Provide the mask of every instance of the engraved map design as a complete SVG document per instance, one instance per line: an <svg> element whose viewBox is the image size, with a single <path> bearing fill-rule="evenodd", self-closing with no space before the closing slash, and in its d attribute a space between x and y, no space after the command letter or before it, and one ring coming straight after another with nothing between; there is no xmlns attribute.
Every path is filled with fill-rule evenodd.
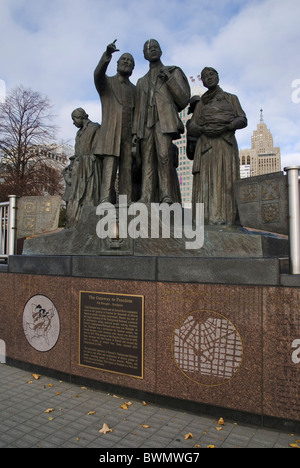
<svg viewBox="0 0 300 468"><path fill-rule="evenodd" d="M26 337L31 346L35 349L43 352L48 351L54 347L58 339L60 330L60 322L58 313L55 306L50 299L45 296L40 295L36 295L29 300L24 308L23 317L23 329Z"/></svg>
<svg viewBox="0 0 300 468"><path fill-rule="evenodd" d="M200 384L212 386L223 384L230 380L238 371L241 365L243 356L243 346L239 333L233 324L226 318L212 311L196 311L185 317L175 329L173 335L173 352L176 363L182 372L189 378Z"/></svg>

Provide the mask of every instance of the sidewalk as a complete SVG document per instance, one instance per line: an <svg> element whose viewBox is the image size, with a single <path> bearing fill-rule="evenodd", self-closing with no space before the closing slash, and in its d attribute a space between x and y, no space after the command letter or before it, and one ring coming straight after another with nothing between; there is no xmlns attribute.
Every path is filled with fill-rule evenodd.
<svg viewBox="0 0 300 468"><path fill-rule="evenodd" d="M291 448L291 444L300 447L300 434L292 434L224 420L224 424L212 417L180 411L133 399L123 398L121 394L115 395L65 382L42 375L36 378L29 372L0 363L0 448L92 448L105 449L105 453L111 449L130 449L138 448L149 449L171 449L175 452L181 449L195 450L202 448ZM99 432L103 427L110 430L106 433Z"/></svg>

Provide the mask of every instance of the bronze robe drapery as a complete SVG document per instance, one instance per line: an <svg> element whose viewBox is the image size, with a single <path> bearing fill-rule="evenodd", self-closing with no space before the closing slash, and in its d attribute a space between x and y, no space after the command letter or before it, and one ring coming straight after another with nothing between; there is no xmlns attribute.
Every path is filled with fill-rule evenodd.
<svg viewBox="0 0 300 468"><path fill-rule="evenodd" d="M239 179L239 158L238 147L235 135L236 130L247 126L247 118L236 96L225 92L218 86L214 92L209 91L205 93L197 104L192 118L187 128L188 136L198 137L195 151L193 169L193 190L192 203L194 217L197 203L204 203L205 225L230 225L239 224L238 213L233 191L234 182Z"/></svg>
<svg viewBox="0 0 300 468"><path fill-rule="evenodd" d="M94 150L100 126L98 123L88 121L77 133L75 143L75 156L72 168L70 193L68 202L66 215L68 228L75 227L79 220L83 206L97 206L100 202L101 167L101 160L94 155Z"/></svg>

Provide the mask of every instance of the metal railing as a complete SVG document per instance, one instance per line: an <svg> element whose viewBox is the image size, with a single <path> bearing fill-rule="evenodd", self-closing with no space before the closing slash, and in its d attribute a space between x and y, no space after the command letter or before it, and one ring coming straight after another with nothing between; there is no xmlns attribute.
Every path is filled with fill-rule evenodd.
<svg viewBox="0 0 300 468"><path fill-rule="evenodd" d="M10 255L15 255L16 245L16 223L17 217L16 213L17 209L17 196L13 195L9 195L9 202L0 203L0 260L7 260Z"/></svg>
<svg viewBox="0 0 300 468"><path fill-rule="evenodd" d="M289 219L289 233L290 255L290 274L293 275L300 274L300 195L299 184L300 178L299 176L300 166L292 166L284 168L284 170L287 174L288 190Z"/></svg>

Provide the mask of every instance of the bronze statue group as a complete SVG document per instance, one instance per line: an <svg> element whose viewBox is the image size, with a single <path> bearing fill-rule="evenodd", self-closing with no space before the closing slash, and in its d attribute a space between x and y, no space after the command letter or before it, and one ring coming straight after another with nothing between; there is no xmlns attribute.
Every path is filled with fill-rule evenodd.
<svg viewBox="0 0 300 468"><path fill-rule="evenodd" d="M97 206L101 203L117 203L117 195L126 195L128 203L181 203L180 189L177 172L178 160L178 147L172 142L179 139L187 130L188 146L187 157L193 160L193 186L192 205L194 210L197 203L204 203L205 225L238 225L239 221L232 185L239 177L239 164L238 147L235 135L236 130L247 126L247 118L236 96L225 92L220 88L218 72L212 68L206 67L202 70L201 79L208 91L201 96L191 99L191 89L184 73L178 66L166 66L161 62L162 50L157 40L151 39L144 44L144 57L149 63L149 71L134 84L129 81L135 66L134 57L128 53L122 54L117 63L117 72L113 77L106 74L114 53L118 52L115 41L107 46L94 72L94 82L101 101L102 119L101 125L90 121L84 109L75 109L72 114L73 123L79 129L76 135L74 156L70 157L70 165L62 171L66 182L65 200L67 205L67 228L76 227L84 206ZM189 104L191 116L185 129L179 115Z"/></svg>

